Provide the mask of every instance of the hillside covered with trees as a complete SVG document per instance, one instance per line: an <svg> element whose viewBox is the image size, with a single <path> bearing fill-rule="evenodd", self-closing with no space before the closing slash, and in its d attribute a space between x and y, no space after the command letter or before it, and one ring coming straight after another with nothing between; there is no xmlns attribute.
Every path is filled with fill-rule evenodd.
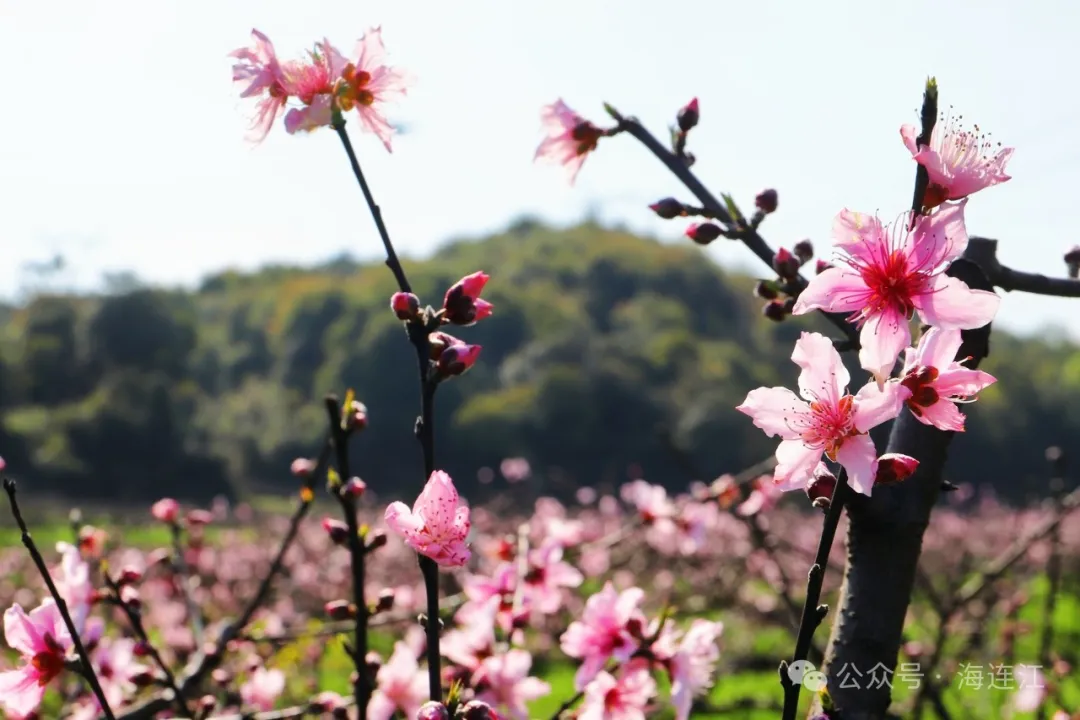
<svg viewBox="0 0 1080 720"><path fill-rule="evenodd" d="M384 496L418 485L420 457L409 433L416 411L414 353L387 304L394 287L385 266L342 259L317 268L272 267L250 274L227 272L207 278L196 293L144 288L103 296L39 296L25 307L0 309L0 453L28 491L124 501L148 500L167 495L196 499L294 487L287 470L292 458L313 453L326 429L321 395L353 387L370 410L371 426L356 439L358 473ZM776 446L734 408L754 386L793 382L790 348L802 329L830 330L815 317L773 323L763 318L749 278L726 274L690 244L673 246L589 224L558 231L524 219L497 236L448 244L431 259L405 263L421 300L436 305L451 282L479 268L493 275L484 296L496 304L495 315L460 335L485 347L476 368L438 390L437 433L456 440L437 443L440 461L470 498L506 487L477 481L478 468L496 468L505 457L526 457L547 491L564 494L577 485L617 484L637 472L655 482L682 488L690 477L737 470L768 457ZM996 330L985 368L1000 379L969 412L969 431L953 443L947 472L954 482L989 483L1017 501L1041 494L1046 485L1045 446L1080 438L1080 349L1062 341L1015 338Z"/></svg>

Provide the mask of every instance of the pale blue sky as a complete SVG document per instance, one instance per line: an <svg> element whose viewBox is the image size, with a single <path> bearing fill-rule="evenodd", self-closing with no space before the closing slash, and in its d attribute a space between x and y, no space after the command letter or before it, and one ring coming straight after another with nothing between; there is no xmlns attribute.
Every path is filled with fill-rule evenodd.
<svg viewBox="0 0 1080 720"><path fill-rule="evenodd" d="M64 252L76 267L64 281L91 288L106 270L132 269L146 280L186 284L225 266L254 267L270 261L315 262L345 249L366 258L379 254L378 240L337 141L330 131L290 138L279 126L261 147L244 144L246 117L230 81L229 51L247 43L252 26L268 33L282 56L298 53L323 36L346 48L370 25L381 24L393 61L413 72L419 82L392 116L411 127L388 156L372 135L353 136L396 242L406 254L424 254L449 237L495 230L524 212L569 224L594 207L601 218L677 240L684 224L658 222L643 206L667 194L688 198L668 172L628 136L604 142L571 189L551 167L532 165L540 106L560 96L580 112L602 120L602 101L638 116L660 136L679 105L699 95L704 121L691 137L699 174L715 192L732 191L747 207L762 186L778 187L781 207L762 230L774 246L809 237L824 249L832 216L844 206L893 218L910 200L914 167L898 136L900 123L914 121L924 77L938 76L943 101L1016 149L1010 182L972 197L968 214L969 232L1000 238L1002 260L1015 267L1061 275L1064 248L1076 241L1080 179L1080 101L1074 87L1080 52L1074 38L1080 14L1069 2L765 2L526 1L394 2L147 0L7 1L0 5L0 56L6 100L0 135L0 285L8 295L18 286L21 264ZM1031 332L1047 323L1064 324L1080 338L1080 304L1012 295L1003 302L1000 323ZM717 241L709 253L724 266L759 269L744 247Z"/></svg>

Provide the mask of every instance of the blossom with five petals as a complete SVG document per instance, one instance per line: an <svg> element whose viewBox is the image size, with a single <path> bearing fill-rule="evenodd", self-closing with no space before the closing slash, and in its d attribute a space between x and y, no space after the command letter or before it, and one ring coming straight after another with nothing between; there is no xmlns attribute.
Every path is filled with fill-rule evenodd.
<svg viewBox="0 0 1080 720"><path fill-rule="evenodd" d="M962 281L944 274L945 265L963 253L968 243L964 220L964 201L941 208L930 216L917 216L914 227L909 230L908 214L890 227L881 225L879 219L843 209L833 221L833 241L842 252L841 266L828 269L813 278L797 299L792 312L797 315L817 310L852 314L850 320L861 326L859 359L862 366L881 381L888 376L903 349L911 344L909 321L916 309L926 324L943 328L970 329L987 325L996 314L1000 299L992 292L971 289Z"/></svg>
<svg viewBox="0 0 1080 720"><path fill-rule="evenodd" d="M428 698L428 691L426 674L421 672L415 655L405 642L398 641L389 660L380 667L376 675L376 688L371 697L366 720L390 720L399 710L406 718L413 718L422 705Z"/></svg>
<svg viewBox="0 0 1080 720"><path fill-rule="evenodd" d="M0 673L0 704L17 717L24 717L35 711L42 702L47 685L65 670L66 654L72 643L71 636L54 601L49 597L28 614L17 602L4 612L4 636L9 646L20 654L25 662L14 670Z"/></svg>
<svg viewBox="0 0 1080 720"><path fill-rule="evenodd" d="M871 381L854 395L846 394L850 377L831 341L821 334L804 332L796 345L791 359L802 369L798 380L800 397L788 389L778 387L753 389L737 409L751 417L755 425L771 436L779 436L782 440L776 452L777 465L774 472L774 481L784 490L803 489L812 478L814 470L823 453L846 468L850 485L857 491L869 497L876 476L878 460L874 444L867 433L872 428L897 416L902 406L903 398L897 383L890 381L881 386Z"/></svg>
<svg viewBox="0 0 1080 720"><path fill-rule="evenodd" d="M610 658L622 663L628 660L639 644L629 626L633 620L641 627L645 620L638 607L644 597L644 591L636 587L629 588L619 593L609 581L602 590L589 597L580 619L571 623L561 638L561 648L566 655L583 660L575 676L575 689L581 690L596 677Z"/></svg>
<svg viewBox="0 0 1080 720"><path fill-rule="evenodd" d="M538 678L529 675L533 658L528 651L515 648L501 654L485 658L474 675L472 682L478 688L477 699L500 709L500 717L512 718L516 720L528 720L529 716L526 703L549 694L552 690L548 683Z"/></svg>
<svg viewBox="0 0 1080 720"><path fill-rule="evenodd" d="M943 430L963 432L965 418L955 404L973 397L982 389L996 382L996 378L985 372L965 367L955 359L962 343L960 330L933 327L922 336L916 348L908 348L905 352L905 362L900 383L909 409L919 421Z"/></svg>
<svg viewBox="0 0 1080 720"><path fill-rule="evenodd" d="M578 716L579 720L645 720L645 709L651 699L656 692L656 683L644 662L634 662L621 669L617 677L605 671L600 672L585 689L581 710Z"/></svg>
<svg viewBox="0 0 1080 720"><path fill-rule="evenodd" d="M438 470L433 473L411 509L400 501L389 504L385 512L385 520L390 529L403 537L406 543L419 553L446 567L462 566L469 560L471 553L466 541L470 528L470 511L468 507L460 503L460 498L448 473Z"/></svg>

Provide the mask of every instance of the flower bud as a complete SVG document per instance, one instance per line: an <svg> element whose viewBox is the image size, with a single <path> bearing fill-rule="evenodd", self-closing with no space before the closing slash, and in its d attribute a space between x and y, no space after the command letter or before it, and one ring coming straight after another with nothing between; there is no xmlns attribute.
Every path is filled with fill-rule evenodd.
<svg viewBox="0 0 1080 720"><path fill-rule="evenodd" d="M373 551L387 544L388 537L384 530L377 530L370 534L370 538L365 549L369 552Z"/></svg>
<svg viewBox="0 0 1080 720"><path fill-rule="evenodd" d="M137 657L146 657L152 654L151 646L145 641L139 640L133 647L133 654Z"/></svg>
<svg viewBox="0 0 1080 720"><path fill-rule="evenodd" d="M477 700L473 700L458 707L455 716L455 720L497 720L498 716L489 704Z"/></svg>
<svg viewBox="0 0 1080 720"><path fill-rule="evenodd" d="M209 524L213 519L212 513L204 509L195 509L188 512L185 517L185 522L190 526L203 526Z"/></svg>
<svg viewBox="0 0 1080 720"><path fill-rule="evenodd" d="M918 467L919 461L912 457L897 453L888 453L879 457L877 473L875 477L875 484L885 485L898 483L909 477Z"/></svg>
<svg viewBox="0 0 1080 720"><path fill-rule="evenodd" d="M120 589L119 598L122 603L134 609L139 609L141 606L141 600L138 589L131 585L125 585Z"/></svg>
<svg viewBox="0 0 1080 720"><path fill-rule="evenodd" d="M680 130L685 133L689 131L697 125L700 119L700 115L698 98L696 96L686 105L679 110L677 114L677 123Z"/></svg>
<svg viewBox="0 0 1080 720"><path fill-rule="evenodd" d="M231 673L227 670L223 668L216 668L211 675L211 679L216 683L220 685L226 685L231 681L232 677Z"/></svg>
<svg viewBox="0 0 1080 720"><path fill-rule="evenodd" d="M136 687L143 688L152 686L158 681L154 674L150 669L143 669L132 674L129 679Z"/></svg>
<svg viewBox="0 0 1080 720"><path fill-rule="evenodd" d="M337 545L344 545L348 539L349 535L348 526L342 521L328 517L324 517L321 524L333 543Z"/></svg>
<svg viewBox="0 0 1080 720"><path fill-rule="evenodd" d="M773 300L763 306L763 313L765 317L775 322L780 322L784 320L788 314L784 306L784 302L777 300Z"/></svg>
<svg viewBox="0 0 1080 720"><path fill-rule="evenodd" d="M755 198L755 206L765 214L770 214L776 211L778 204L778 192L774 189L766 189L759 193Z"/></svg>
<svg viewBox="0 0 1080 720"><path fill-rule="evenodd" d="M444 298L443 317L448 322L460 325L470 325L486 317L491 315L493 307L489 302L481 300L479 297L489 278L485 272L478 271L461 279L447 291Z"/></svg>
<svg viewBox="0 0 1080 720"><path fill-rule="evenodd" d="M794 255L797 257L801 264L805 264L814 257L814 251L812 243L809 239L804 239L795 244L793 248Z"/></svg>
<svg viewBox="0 0 1080 720"><path fill-rule="evenodd" d="M429 701L422 705L415 716L416 720L450 720L449 710L441 702Z"/></svg>
<svg viewBox="0 0 1080 720"><path fill-rule="evenodd" d="M359 401L353 400L349 408L351 424L352 428L356 430L362 430L366 428L368 424L368 413L366 405Z"/></svg>
<svg viewBox="0 0 1080 720"><path fill-rule="evenodd" d="M820 274L829 269L833 268L833 265L825 261L819 259L816 263L815 270L816 274Z"/></svg>
<svg viewBox="0 0 1080 720"><path fill-rule="evenodd" d="M705 223L695 223L690 225L685 232L686 236L699 245L707 245L718 238L722 233L722 229L714 223L707 222Z"/></svg>
<svg viewBox="0 0 1080 720"><path fill-rule="evenodd" d="M811 480L806 489L807 494L814 506L827 510L831 504L831 499L836 487L837 478L823 463L819 463L814 472Z"/></svg>
<svg viewBox="0 0 1080 720"><path fill-rule="evenodd" d="M778 293L775 282L764 280L760 280L755 284L754 295L765 300L773 300L778 297Z"/></svg>
<svg viewBox="0 0 1080 720"><path fill-rule="evenodd" d="M358 498L362 497L366 490L366 483L358 477L353 477L343 486L342 491L343 494Z"/></svg>
<svg viewBox="0 0 1080 720"><path fill-rule="evenodd" d="M790 252L785 248L780 248L774 257L773 262L773 267L780 277L786 280L793 279L798 273L801 262Z"/></svg>
<svg viewBox="0 0 1080 720"><path fill-rule="evenodd" d="M295 458L290 465L290 471L294 476L302 478L308 477L316 469L317 463L313 460L306 458Z"/></svg>
<svg viewBox="0 0 1080 720"><path fill-rule="evenodd" d="M124 568L117 580L117 584L121 586L140 582L142 578L142 573L138 569L129 566Z"/></svg>
<svg viewBox="0 0 1080 720"><path fill-rule="evenodd" d="M1064 259L1068 269L1068 276L1073 279L1080 277L1080 246L1075 246L1065 254Z"/></svg>
<svg viewBox="0 0 1080 720"><path fill-rule="evenodd" d="M205 714L210 712L217 706L217 700L213 694L206 694L200 698L197 704L199 711Z"/></svg>
<svg viewBox="0 0 1080 720"><path fill-rule="evenodd" d="M336 600L325 603L324 607L325 614L333 620L340 621L352 619L356 617L357 608L354 604L344 600Z"/></svg>
<svg viewBox="0 0 1080 720"><path fill-rule="evenodd" d="M648 207L655 212L657 216L663 219L671 219L684 215L684 208L683 204L674 198L670 197L659 200Z"/></svg>
<svg viewBox="0 0 1080 720"><path fill-rule="evenodd" d="M409 321L415 319L419 313L420 305L419 299L414 293L396 292L392 296L390 302L390 307L398 319L404 321Z"/></svg>
<svg viewBox="0 0 1080 720"><path fill-rule="evenodd" d="M395 593L393 589L385 588L380 593L375 608L375 612L384 612L389 610L393 607L395 598Z"/></svg>
<svg viewBox="0 0 1080 720"><path fill-rule="evenodd" d="M483 346L475 345L463 344L449 346L440 354L436 364L437 370L441 376L446 377L461 375L474 365Z"/></svg>
<svg viewBox="0 0 1080 720"><path fill-rule="evenodd" d="M160 522L171 524L175 523L179 513L179 504L175 499L169 498L164 498L152 504L151 513L154 518Z"/></svg>

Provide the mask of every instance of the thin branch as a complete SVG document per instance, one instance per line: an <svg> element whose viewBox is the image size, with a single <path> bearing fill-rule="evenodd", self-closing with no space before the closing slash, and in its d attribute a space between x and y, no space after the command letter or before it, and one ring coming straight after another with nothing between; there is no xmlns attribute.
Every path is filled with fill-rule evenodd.
<svg viewBox="0 0 1080 720"><path fill-rule="evenodd" d="M626 117L616 113L620 130L628 133L638 140L678 178L703 205L703 209L728 226L733 227L737 224L725 207L694 174L683 160L671 152L633 117ZM738 227L738 238L771 269L775 255L773 251L755 229L748 227ZM859 334L855 327L849 323L843 314L821 312L825 317L845 334L849 348L855 349L859 347ZM792 284L798 292L804 289L809 282L800 274L793 279Z"/></svg>
<svg viewBox="0 0 1080 720"><path fill-rule="evenodd" d="M294 720L308 716L315 717L325 717L325 712L319 703L308 703L278 710L255 713L241 713L211 716L205 720ZM348 708L352 706L353 702L352 698L342 698L342 702L338 707ZM181 718L177 720L192 720L189 718Z"/></svg>
<svg viewBox="0 0 1080 720"><path fill-rule="evenodd" d="M182 530L178 522L173 522L171 526L171 541L173 552L173 562L174 574L182 595L192 627L195 647L201 646L203 639L203 622L200 609L195 601L191 587L191 571L187 564L182 543Z"/></svg>
<svg viewBox="0 0 1080 720"><path fill-rule="evenodd" d="M1019 291L1034 294L1062 297L1080 297L1080 280L1068 278L1052 278L1041 274L1019 271L1002 265L997 257L997 240L981 237L970 237L968 254L981 268L993 285L1007 291Z"/></svg>
<svg viewBox="0 0 1080 720"><path fill-rule="evenodd" d="M783 720L795 720L802 683L793 682L788 675L788 668L797 661L806 660L813 641L813 634L828 613L828 607L819 603L825 571L843 508L852 491L847 482L847 474L845 469L840 470L832 496L828 512L825 517L815 560L808 574L807 592L804 603L801 623L791 664L785 662L780 665L780 678L784 691L784 703Z"/></svg>
<svg viewBox="0 0 1080 720"><path fill-rule="evenodd" d="M16 481L6 477L3 481L3 487L8 496L12 514L21 532L21 539L43 579L60 613L71 638L77 654L81 662L81 673L89 684L102 711L109 720L115 720L115 716L109 705L93 667L88 653L83 644L76 626L70 615L66 602L59 592L50 574L43 557L33 541L18 504L16 496Z"/></svg>
<svg viewBox="0 0 1080 720"><path fill-rule="evenodd" d="M183 715L191 713L174 674L162 658L158 650L152 643L143 623L141 611L131 604L122 599L120 586L111 576L109 572L103 568L103 577L106 585L112 593L114 597L115 604L119 606L127 618L132 630L147 651L154 662L162 673L166 687L173 693L173 701L178 711Z"/></svg>

